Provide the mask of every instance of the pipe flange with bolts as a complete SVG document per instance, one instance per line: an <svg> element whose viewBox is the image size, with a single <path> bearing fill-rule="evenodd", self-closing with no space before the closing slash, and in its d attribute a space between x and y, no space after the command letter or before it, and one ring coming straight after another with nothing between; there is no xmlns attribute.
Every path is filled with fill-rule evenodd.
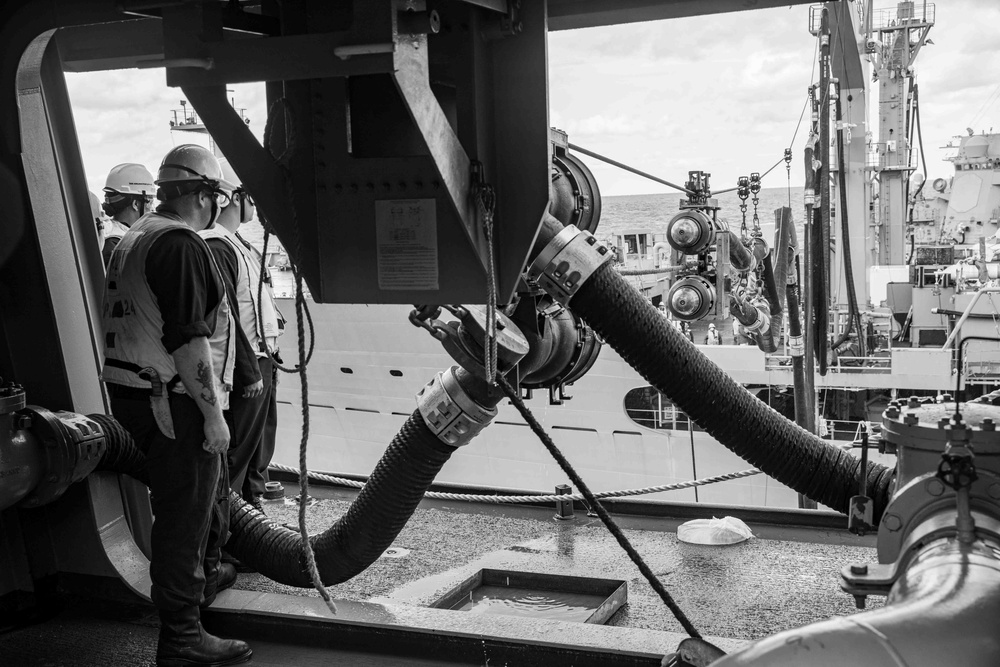
<svg viewBox="0 0 1000 667"><path fill-rule="evenodd" d="M600 267L611 260L612 256L608 248L602 244L591 234L580 230L573 225L567 225L545 247L538 255L529 268L529 278L536 281L548 294L563 306L567 306L580 287Z"/></svg>

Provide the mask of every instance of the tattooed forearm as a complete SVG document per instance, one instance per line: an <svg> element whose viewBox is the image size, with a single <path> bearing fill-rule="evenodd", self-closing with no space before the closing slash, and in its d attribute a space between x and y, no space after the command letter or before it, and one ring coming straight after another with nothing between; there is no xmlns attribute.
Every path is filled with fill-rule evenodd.
<svg viewBox="0 0 1000 667"><path fill-rule="evenodd" d="M196 378L199 383L204 389L200 394L200 398L209 404L214 406L218 402L215 394L214 379L212 376L212 370L210 365L206 365L204 361L199 359L197 369Z"/></svg>

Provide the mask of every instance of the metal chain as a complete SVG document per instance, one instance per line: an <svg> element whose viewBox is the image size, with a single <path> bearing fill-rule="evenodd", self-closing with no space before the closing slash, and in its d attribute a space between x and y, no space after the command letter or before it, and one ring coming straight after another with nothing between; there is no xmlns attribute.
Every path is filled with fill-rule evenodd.
<svg viewBox="0 0 1000 667"><path fill-rule="evenodd" d="M486 319L484 349L484 366L486 373L486 381L490 386L494 386L497 369L497 291L494 255L493 225L496 203L495 191L492 185L486 183L482 183L474 190L483 218L483 225L487 248L487 282Z"/></svg>
<svg viewBox="0 0 1000 667"><path fill-rule="evenodd" d="M787 185L788 203L788 207L791 208L791 186L790 182L791 164L793 157L791 147L784 149L784 156L783 158L786 164Z"/></svg>
<svg viewBox="0 0 1000 667"><path fill-rule="evenodd" d="M741 238L744 243L748 242L749 238L747 223L747 199L749 198L750 190L748 177L742 176L738 178L737 195L741 201L740 208L742 216L741 231Z"/></svg>
<svg viewBox="0 0 1000 667"><path fill-rule="evenodd" d="M761 190L761 175L754 171L749 178L749 188L753 196L752 200L753 206L753 236L757 237L762 235L760 227L760 223L758 215L759 194Z"/></svg>

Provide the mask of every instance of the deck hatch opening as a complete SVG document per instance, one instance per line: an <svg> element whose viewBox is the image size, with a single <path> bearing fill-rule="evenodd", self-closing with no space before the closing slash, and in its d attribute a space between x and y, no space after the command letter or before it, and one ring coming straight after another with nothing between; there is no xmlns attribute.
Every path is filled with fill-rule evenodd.
<svg viewBox="0 0 1000 667"><path fill-rule="evenodd" d="M481 569L431 604L429 607L482 614L506 615L598 624L605 624L627 601L627 585L626 581L584 577L490 569Z"/></svg>

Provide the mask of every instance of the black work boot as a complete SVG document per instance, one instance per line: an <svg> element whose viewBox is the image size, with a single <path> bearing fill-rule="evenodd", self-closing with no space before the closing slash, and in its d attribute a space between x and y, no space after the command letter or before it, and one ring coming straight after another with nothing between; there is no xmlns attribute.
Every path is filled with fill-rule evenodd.
<svg viewBox="0 0 1000 667"><path fill-rule="evenodd" d="M236 565L226 562L216 562L212 572L210 574L206 564L206 584L204 592L204 601L199 605L203 608L210 606L215 600L218 593L231 587L235 583L237 576Z"/></svg>
<svg viewBox="0 0 1000 667"><path fill-rule="evenodd" d="M156 658L156 667L187 667L191 666L212 667L221 667L238 664L248 661L252 655L250 647L244 641L223 639L206 632L201 625L198 607L187 607L177 611L160 611L161 626Z"/></svg>

